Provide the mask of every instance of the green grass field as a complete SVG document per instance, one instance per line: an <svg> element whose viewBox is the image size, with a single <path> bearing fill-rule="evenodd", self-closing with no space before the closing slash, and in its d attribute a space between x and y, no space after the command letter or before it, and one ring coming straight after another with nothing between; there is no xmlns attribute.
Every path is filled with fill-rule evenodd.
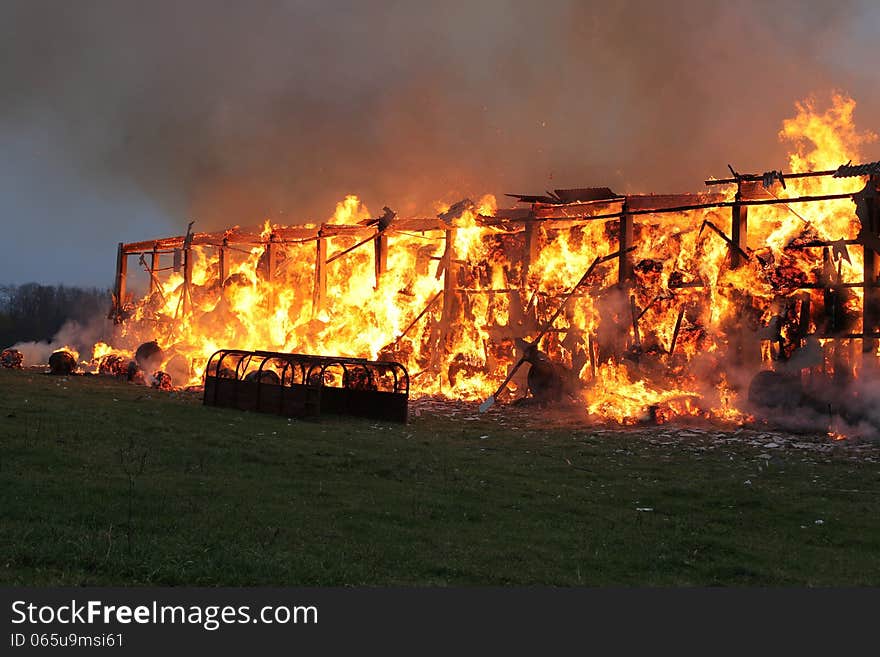
<svg viewBox="0 0 880 657"><path fill-rule="evenodd" d="M690 434L665 427L615 431L573 422L547 422L533 409L530 421L512 421L501 407L478 419L432 412L429 405L406 426L339 418L304 421L203 407L197 395L164 393L99 377L53 377L29 371L0 370L0 581L7 585L577 585L701 586L706 585L880 585L880 466L874 451L765 448L740 439L756 432Z"/></svg>

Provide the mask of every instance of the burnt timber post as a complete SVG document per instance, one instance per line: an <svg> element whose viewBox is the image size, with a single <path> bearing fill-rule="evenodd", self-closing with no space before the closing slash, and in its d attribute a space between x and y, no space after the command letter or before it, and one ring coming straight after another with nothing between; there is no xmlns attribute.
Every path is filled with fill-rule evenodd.
<svg viewBox="0 0 880 657"><path fill-rule="evenodd" d="M156 290L157 281L156 276L156 272L159 268L160 262L160 255L158 251L158 243L155 243L151 255L149 292L152 295Z"/></svg>
<svg viewBox="0 0 880 657"><path fill-rule="evenodd" d="M315 316L324 309L326 300L327 276L327 239L323 234L323 228L318 231L318 238L316 242L316 251L315 274L313 297L312 315Z"/></svg>
<svg viewBox="0 0 880 657"><path fill-rule="evenodd" d="M864 245L863 270L863 353L875 353L877 346L877 339L869 336L880 329L880 291L877 286L880 275L880 255L877 250L878 242L880 238L880 176L872 174L864 189L854 195L857 216L862 224L858 239Z"/></svg>
<svg viewBox="0 0 880 657"><path fill-rule="evenodd" d="M634 237L634 230L633 217L628 211L626 199L620 209L621 214L619 236L618 278L618 282L622 285L631 281L633 272L631 256L628 250L632 245Z"/></svg>
<svg viewBox="0 0 880 657"><path fill-rule="evenodd" d="M738 181L737 186L737 191L734 198L734 204L731 209L731 241L735 244L737 248L731 248L730 252L731 258L731 269L737 269L743 262L741 253L746 252L748 217L748 207L741 205L742 199L742 181Z"/></svg>
<svg viewBox="0 0 880 657"><path fill-rule="evenodd" d="M264 247L263 268L262 272L265 280L270 283L273 281L274 276L277 266L277 253L276 238L273 232L269 237Z"/></svg>
<svg viewBox="0 0 880 657"><path fill-rule="evenodd" d="M227 249L228 245L228 239L224 237L222 244L218 250L218 277L220 286L222 287L228 277L229 266Z"/></svg>
<svg viewBox="0 0 880 657"><path fill-rule="evenodd" d="M191 311L191 295L192 275L194 262L192 256L192 242L194 235L192 231L192 227L195 222L191 221L188 225L186 234L183 245L183 280L182 303L184 316Z"/></svg>
<svg viewBox="0 0 880 657"><path fill-rule="evenodd" d="M115 281L114 292L114 307L111 314L117 322L121 321L121 314L123 309L126 292L127 262L127 256L124 243L120 242L118 246Z"/></svg>
<svg viewBox="0 0 880 657"><path fill-rule="evenodd" d="M276 296L275 289L273 285L275 273L277 269L278 251L278 247L276 243L276 236L273 231L269 236L265 244L263 258L263 278L269 285L269 311L274 313L276 302Z"/></svg>
<svg viewBox="0 0 880 657"><path fill-rule="evenodd" d="M444 282L443 291L443 300L440 321L436 323L432 329L430 343L433 347L431 355L430 368L438 372L441 388L444 382L444 377L439 371L443 356L447 353L448 339L451 325L458 309L458 297L456 292L457 272L454 250L456 228L447 228L445 232L445 249L437 273L438 280L442 272Z"/></svg>
<svg viewBox="0 0 880 657"><path fill-rule="evenodd" d="M384 215L375 222L377 233L374 241L375 287L378 288L381 276L387 272L388 238L386 234L386 230L398 216L390 207L384 206Z"/></svg>
<svg viewBox="0 0 880 657"><path fill-rule="evenodd" d="M375 288L379 286L381 275L387 272L388 238L381 230L374 240L375 264Z"/></svg>
<svg viewBox="0 0 880 657"><path fill-rule="evenodd" d="M537 220L530 219L526 221L525 226L524 237L525 241L523 262L522 265L522 274L521 287L525 289L528 285L528 277L531 265L538 255L538 236L537 231L538 227Z"/></svg>
<svg viewBox="0 0 880 657"><path fill-rule="evenodd" d="M455 228L445 230L445 251L443 256L444 278L444 289L442 315L442 332L440 338L444 341L454 318L457 314L458 299L456 290L457 278L457 265L455 257L455 241L457 232Z"/></svg>
<svg viewBox="0 0 880 657"><path fill-rule="evenodd" d="M529 283L529 274L532 263L537 259L538 253L540 233L540 224L532 212L526 221L524 229L524 245L521 270L521 278L519 284L520 289L512 293L513 297L510 304L510 316L511 326L520 326L527 333L532 331L536 326L534 307L530 314L528 306L531 295L526 293Z"/></svg>
<svg viewBox="0 0 880 657"><path fill-rule="evenodd" d="M743 254L747 253L746 249L748 229L748 206L742 205L743 197L743 181L737 178L737 190L734 197L734 203L731 207L730 269L738 269L744 262ZM730 337L730 346L739 363L751 367L759 367L761 360L760 343L755 335L747 327L740 316L735 330ZM743 303L752 297L746 297L740 302Z"/></svg>

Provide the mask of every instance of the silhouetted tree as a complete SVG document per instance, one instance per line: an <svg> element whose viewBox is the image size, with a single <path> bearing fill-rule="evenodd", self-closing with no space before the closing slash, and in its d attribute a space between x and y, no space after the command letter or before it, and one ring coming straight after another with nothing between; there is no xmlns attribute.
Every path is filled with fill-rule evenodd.
<svg viewBox="0 0 880 657"><path fill-rule="evenodd" d="M84 323L107 313L110 299L109 291L104 289L72 287L63 285L49 286L32 283L15 286L0 286L0 349L21 341L41 341L50 340L67 320L73 320Z"/></svg>

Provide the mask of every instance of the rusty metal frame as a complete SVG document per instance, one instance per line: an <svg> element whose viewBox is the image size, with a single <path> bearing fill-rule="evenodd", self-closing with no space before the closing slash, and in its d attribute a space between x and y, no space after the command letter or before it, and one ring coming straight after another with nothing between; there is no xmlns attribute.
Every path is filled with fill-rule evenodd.
<svg viewBox="0 0 880 657"><path fill-rule="evenodd" d="M391 361L372 361L364 359L320 356L278 352L223 349L214 353L208 361L205 371L203 405L279 414L290 417L307 417L328 414L357 416L406 423L408 418L409 374L402 364ZM341 370L341 377L331 376L335 367Z"/></svg>

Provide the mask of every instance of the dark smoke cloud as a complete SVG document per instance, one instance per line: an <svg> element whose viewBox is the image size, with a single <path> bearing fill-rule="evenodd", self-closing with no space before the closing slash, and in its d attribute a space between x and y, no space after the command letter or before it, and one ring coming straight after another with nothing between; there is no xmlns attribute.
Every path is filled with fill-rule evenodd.
<svg viewBox="0 0 880 657"><path fill-rule="evenodd" d="M268 216L277 221L323 220L345 193L358 193L374 210L388 204L403 213L431 212L433 200L580 185L609 185L624 192L698 190L705 175L724 174L728 161L743 170L785 167L784 150L775 135L797 99L841 88L861 102L857 117L867 129L878 108L873 58L880 13L870 2L519 2L502 1L423 3L385 2L55 2L6 0L0 9L0 146L0 214L5 227L15 220L40 228L22 232L22 253L35 248L46 234L64 235L68 254L48 278L63 279L75 270L95 283L98 270L111 272L113 242L180 232L190 217L203 229L256 222ZM0 265L0 279L15 280L28 270L26 257Z"/></svg>

